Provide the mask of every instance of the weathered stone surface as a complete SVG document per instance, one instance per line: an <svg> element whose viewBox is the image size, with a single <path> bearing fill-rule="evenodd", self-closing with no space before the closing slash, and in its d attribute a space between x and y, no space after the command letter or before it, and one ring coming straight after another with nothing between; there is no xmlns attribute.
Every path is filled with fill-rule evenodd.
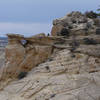
<svg viewBox="0 0 100 100"><path fill-rule="evenodd" d="M4 99L13 100L95 100L93 99L98 100L100 99L100 76L99 67L98 67L100 63L99 58L95 58L86 54L79 53L75 53L75 57L74 58L71 56L72 54L69 50L65 49L64 49L52 55L52 57L45 62L34 68L29 73L27 77L21 80L17 80L12 82L7 86L5 87L3 91L0 92L0 100Z"/></svg>

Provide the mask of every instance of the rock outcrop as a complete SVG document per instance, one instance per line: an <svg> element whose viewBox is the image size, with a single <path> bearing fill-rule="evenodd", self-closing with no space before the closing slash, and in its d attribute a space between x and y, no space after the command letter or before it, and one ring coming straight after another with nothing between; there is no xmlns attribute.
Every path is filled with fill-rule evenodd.
<svg viewBox="0 0 100 100"><path fill-rule="evenodd" d="M64 18L60 20L53 23L55 23L56 24L52 34L53 36L45 36L43 33L32 37L27 38L23 36L20 35L8 34L8 41L9 41L8 45L5 49L6 63L2 70L0 70L2 73L1 72L0 91L0 100L100 100L100 35L95 33L95 30L87 30L88 34L86 35L80 34L76 32L74 36L73 33L65 28L63 24L70 23L70 20L64 20ZM77 18L79 15L84 16L78 12L77 13L73 13L66 16L74 16L77 20L78 21L84 23L85 23L83 19ZM56 31L62 31L63 36L57 36ZM66 33L68 37L65 37ZM61 21L63 20L64 22Z"/></svg>
<svg viewBox="0 0 100 100"><path fill-rule="evenodd" d="M63 36L68 36L73 34L76 35L86 35L94 33L96 33L96 30L98 27L97 23L98 21L100 24L100 19L96 18L95 19L89 18L80 12L73 12L71 13L70 13L63 17L55 20L53 22L53 27L51 33L53 36L60 36L58 35ZM97 22L96 21L97 19Z"/></svg>
<svg viewBox="0 0 100 100"><path fill-rule="evenodd" d="M16 34L10 34L6 35L8 36L8 44L5 49L5 53L6 61L5 67L2 68L1 72L2 72L0 79L3 80L10 78L12 79L16 77L21 73L30 71L30 70L39 64L45 61L51 56L54 51L54 48L57 48L55 44L61 42L62 42L66 41L58 37L51 37L45 36L42 32L41 34L33 36L34 37L27 38L23 36ZM59 48L59 45L58 46Z"/></svg>

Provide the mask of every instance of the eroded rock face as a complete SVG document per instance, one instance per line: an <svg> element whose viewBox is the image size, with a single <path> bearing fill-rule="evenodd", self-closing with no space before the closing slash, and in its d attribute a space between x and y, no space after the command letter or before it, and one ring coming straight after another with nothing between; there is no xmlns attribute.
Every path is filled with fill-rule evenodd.
<svg viewBox="0 0 100 100"><path fill-rule="evenodd" d="M23 36L10 34L8 36L8 45L5 49L6 59L6 64L3 71L3 75L2 78L12 77L16 76L21 72L27 72L37 65L41 63L47 59L52 53L52 49L53 49L51 45L49 45L48 46L49 42L47 42L48 44L46 45L45 40L44 42L45 38L44 35L42 38L39 34L39 36L34 36L33 38L29 38L25 39ZM44 45L41 44L45 43ZM47 40L49 40L49 39L45 39ZM36 40L38 41L35 41Z"/></svg>
<svg viewBox="0 0 100 100"><path fill-rule="evenodd" d="M84 13L83 15L81 12L73 12L71 13L70 13L63 17L55 20L53 22L53 27L51 33L51 35L55 36L59 35L57 36L61 35L60 36L65 36L65 34L63 35L62 29L63 31L64 27L67 31L65 32L67 37L68 31L71 36L72 34L77 35L84 35L96 33L96 31L97 25L95 23L97 22L93 19L87 18ZM96 21L98 19L97 17Z"/></svg>

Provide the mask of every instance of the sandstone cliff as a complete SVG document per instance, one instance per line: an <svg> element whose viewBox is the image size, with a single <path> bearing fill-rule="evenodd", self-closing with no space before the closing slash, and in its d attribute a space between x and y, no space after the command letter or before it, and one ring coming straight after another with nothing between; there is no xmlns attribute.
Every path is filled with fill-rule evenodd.
<svg viewBox="0 0 100 100"><path fill-rule="evenodd" d="M54 36L46 36L43 34L41 34L28 38L25 37L20 35L8 34L8 41L9 41L8 45L5 49L6 63L4 67L0 70L2 73L1 72L0 91L0 100L100 100L100 35L96 34L96 33L93 29L89 34L83 35L83 33L82 34L74 33L77 35L73 35L72 36L73 32L67 37L62 35L58 36L54 31ZM85 31L80 29L78 32L84 32ZM60 28L62 27L61 21L59 24ZM56 26L58 29L58 25Z"/></svg>

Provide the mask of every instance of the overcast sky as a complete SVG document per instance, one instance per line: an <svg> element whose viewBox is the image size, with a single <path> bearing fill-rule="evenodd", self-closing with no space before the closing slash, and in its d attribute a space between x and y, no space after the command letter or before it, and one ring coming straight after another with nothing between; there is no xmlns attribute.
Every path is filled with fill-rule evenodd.
<svg viewBox="0 0 100 100"><path fill-rule="evenodd" d="M100 0L0 0L0 37L2 34L9 33L18 33L25 34L27 36L33 35L42 32L49 33L51 29L52 25L52 23L53 19L57 18L62 17L67 13L73 11L80 11L84 12L88 10L88 11L92 10L96 11L96 10L100 4Z"/></svg>

